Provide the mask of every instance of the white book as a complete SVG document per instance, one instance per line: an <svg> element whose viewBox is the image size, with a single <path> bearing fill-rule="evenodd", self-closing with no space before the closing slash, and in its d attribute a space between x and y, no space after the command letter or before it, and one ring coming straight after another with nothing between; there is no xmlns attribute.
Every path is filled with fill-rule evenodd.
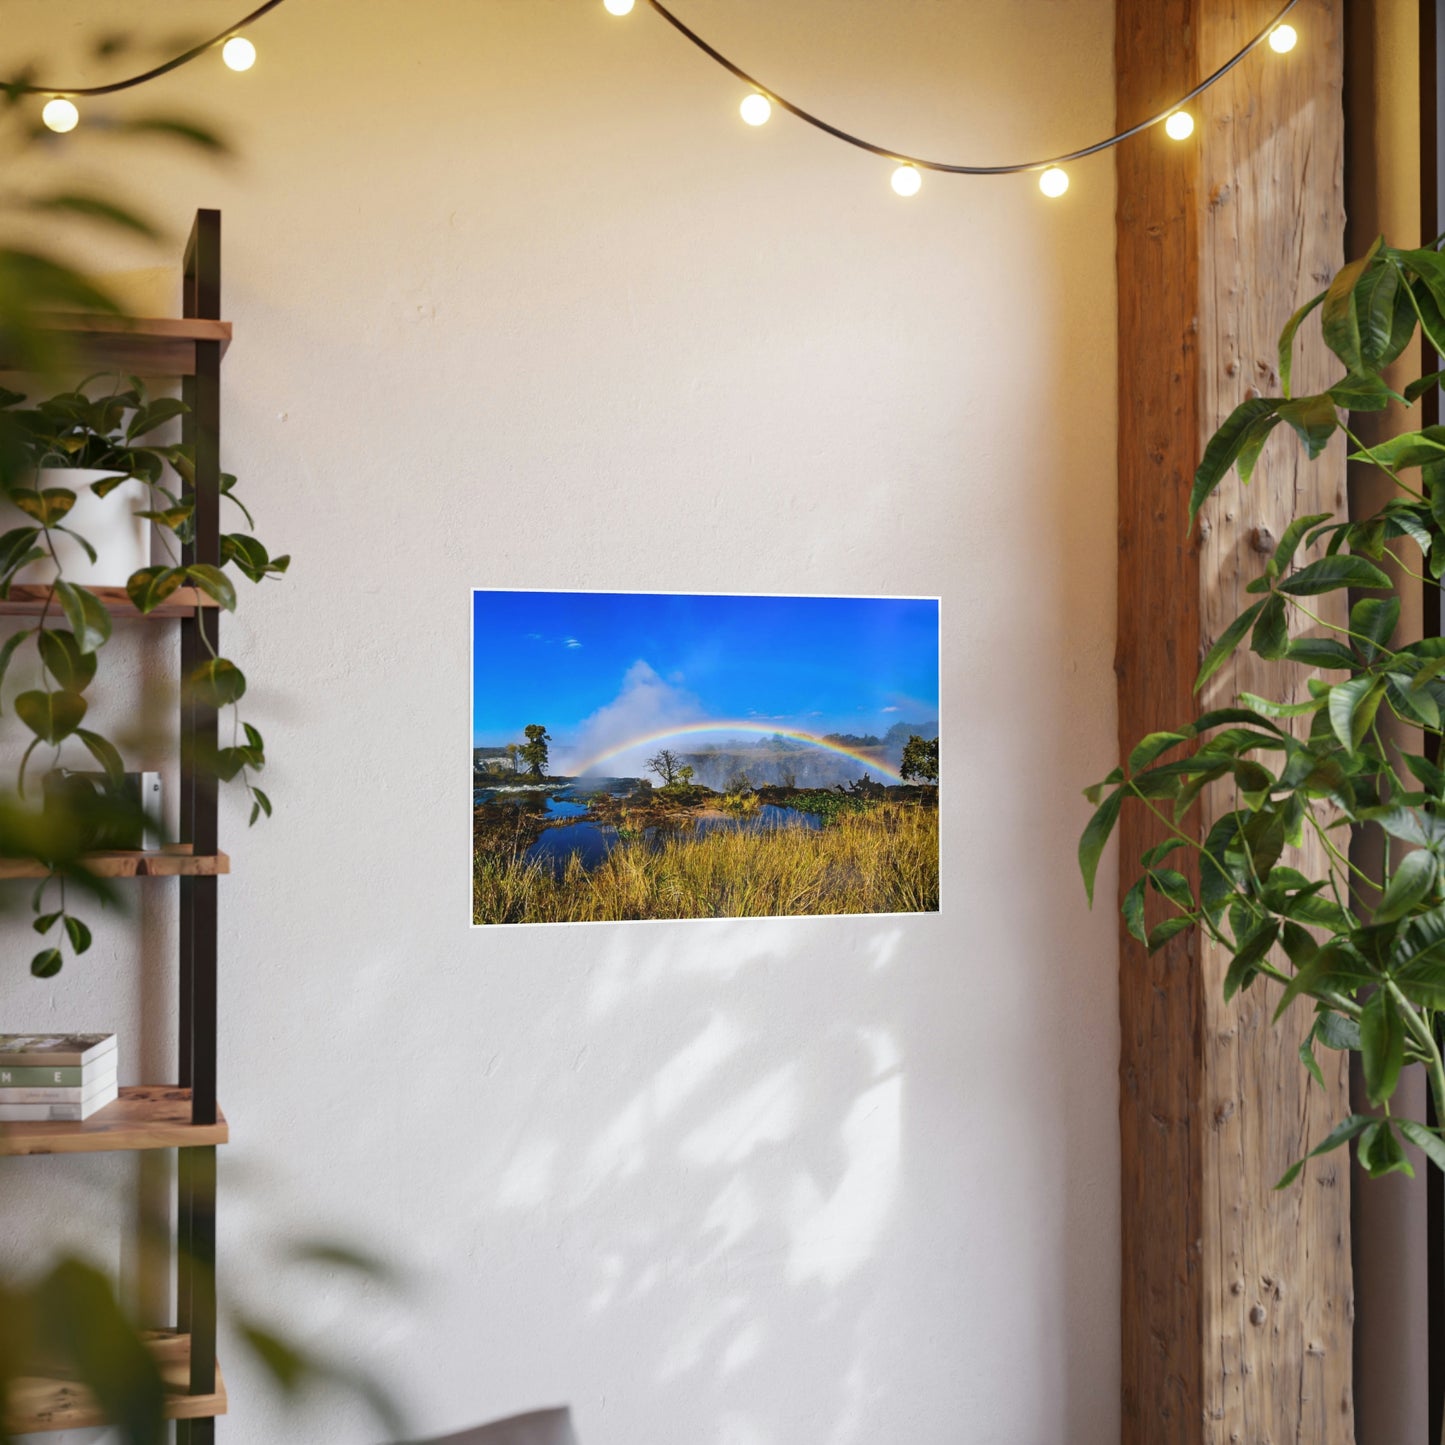
<svg viewBox="0 0 1445 1445"><path fill-rule="evenodd" d="M0 1088L0 1106L80 1104L89 1103L96 1095L109 1091L112 1100L116 1095L118 1080L114 1065L114 1054L107 1061L111 1067L93 1078L87 1077L81 1086L37 1086L13 1085Z"/></svg>
<svg viewBox="0 0 1445 1445"><path fill-rule="evenodd" d="M16 1104L0 1103L0 1123L51 1122L77 1122L84 1121L114 1101L118 1095L118 1089L113 1081L107 1088L79 1103L57 1104Z"/></svg>

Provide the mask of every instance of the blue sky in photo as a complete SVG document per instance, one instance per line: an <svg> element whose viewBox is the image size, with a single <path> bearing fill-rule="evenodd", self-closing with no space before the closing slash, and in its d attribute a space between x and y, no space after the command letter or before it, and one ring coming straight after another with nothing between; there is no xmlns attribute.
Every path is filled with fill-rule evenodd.
<svg viewBox="0 0 1445 1445"><path fill-rule="evenodd" d="M541 722L561 748L616 741L677 722L743 721L809 732L884 733L895 721L931 721L938 716L938 604L935 600L510 591L474 592L473 744L483 746L518 740L526 723Z"/></svg>

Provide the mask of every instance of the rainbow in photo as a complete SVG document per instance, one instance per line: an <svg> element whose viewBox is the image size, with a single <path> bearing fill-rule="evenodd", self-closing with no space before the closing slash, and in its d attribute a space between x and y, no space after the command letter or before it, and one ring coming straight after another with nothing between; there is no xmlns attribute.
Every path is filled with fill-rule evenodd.
<svg viewBox="0 0 1445 1445"><path fill-rule="evenodd" d="M492 924L937 911L938 901L939 609L937 599L480 590L473 593L472 800L473 814L473 924Z"/></svg>

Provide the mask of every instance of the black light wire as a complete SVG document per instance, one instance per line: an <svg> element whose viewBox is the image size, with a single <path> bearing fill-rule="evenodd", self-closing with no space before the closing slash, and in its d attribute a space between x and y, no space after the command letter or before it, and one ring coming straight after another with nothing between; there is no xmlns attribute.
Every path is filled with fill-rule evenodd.
<svg viewBox="0 0 1445 1445"><path fill-rule="evenodd" d="M282 4L284 0L267 0L263 4L225 29L165 62L138 74L107 84L88 87L69 87L29 84L12 88L22 94L42 94L65 98L102 96L123 91L148 82L188 64Z"/></svg>
<svg viewBox="0 0 1445 1445"><path fill-rule="evenodd" d="M656 13L717 64L799 120L843 142L883 158L929 171L974 175L1006 175L1041 170L1071 162L1111 148L1161 122L1223 78L1261 44L1299 2L1288 0L1274 18L1242 49L1170 107L1129 128L1095 143L1049 159L1013 164L985 166L933 161L884 148L839 128L792 103L759 82L684 23L659 0L645 0Z"/></svg>
<svg viewBox="0 0 1445 1445"><path fill-rule="evenodd" d="M771 90L699 35L659 0L645 0L652 10L716 64L794 117L842 142L883 158L923 170L966 175L1006 175L1036 171L1062 165L1102 152L1160 123L1214 85L1261 45L1300 1L1288 0L1271 21L1245 46L1171 106L1126 129L1097 142L1048 159L990 166L934 161L882 147L831 124ZM285 0L268 0L220 32L163 63L135 75L103 85L84 87L45 86L30 84L15 88L21 93L83 98L107 95L133 88L184 66L278 7Z"/></svg>

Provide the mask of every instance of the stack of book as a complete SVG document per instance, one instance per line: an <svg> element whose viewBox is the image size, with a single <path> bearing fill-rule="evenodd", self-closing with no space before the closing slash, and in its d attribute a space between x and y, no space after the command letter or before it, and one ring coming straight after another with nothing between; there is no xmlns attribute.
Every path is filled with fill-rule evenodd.
<svg viewBox="0 0 1445 1445"><path fill-rule="evenodd" d="M115 1034L54 1035L50 1034L0 1034L0 1124L39 1121L83 1121L117 1099L118 1094L117 1071L117 1040Z"/></svg>

